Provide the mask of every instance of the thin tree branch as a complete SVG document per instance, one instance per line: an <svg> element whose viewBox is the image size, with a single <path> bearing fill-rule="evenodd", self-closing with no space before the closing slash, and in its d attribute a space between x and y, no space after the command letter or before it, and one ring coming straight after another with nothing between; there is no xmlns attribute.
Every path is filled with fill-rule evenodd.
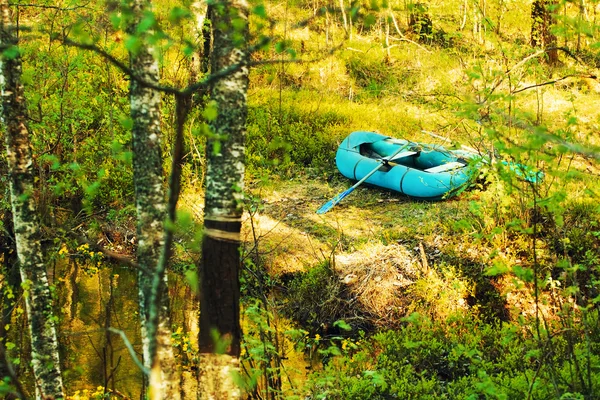
<svg viewBox="0 0 600 400"><path fill-rule="evenodd" d="M573 58L577 61L581 63L581 60L565 47L550 47L548 48L539 50L532 54L526 57L509 69L501 76L497 80L492 86L488 94L481 104L485 103L506 78L508 76L515 70L519 68L528 62L532 59L536 58L543 54L553 50L560 50L564 52Z"/></svg>
<svg viewBox="0 0 600 400"><path fill-rule="evenodd" d="M230 74L235 72L244 66L251 64L247 59L240 63L236 64L212 74L202 80L183 89L179 89L174 87L159 85L146 81L135 74L131 68L103 49L93 44L79 43L65 37L61 40L66 45L94 52L103 57L127 75L133 80L144 87L170 94L188 96L202 89L206 89L214 82ZM255 50L265 45L266 43L255 46Z"/></svg>
<svg viewBox="0 0 600 400"><path fill-rule="evenodd" d="M600 160L600 148L569 142L550 131L542 132L535 126L529 122L514 117L510 117L500 112L498 116L502 117L505 123L509 121L517 128L528 131L532 134L544 139L548 142L563 146L571 152L590 159ZM505 135L501 135L501 137L513 146L517 147L526 151L528 148L515 142L514 140ZM551 153L543 151L546 155Z"/></svg>
<svg viewBox="0 0 600 400"><path fill-rule="evenodd" d="M596 75L587 74L589 75L577 74L571 74L554 80L528 86L512 91L511 94L515 94L526 90L534 88L548 85L556 83L569 78L571 77L575 77L586 78L596 79Z"/></svg>
<svg viewBox="0 0 600 400"><path fill-rule="evenodd" d="M149 305L147 329L147 335L150 340L150 354L151 360L154 360L156 351L156 331L158 324L162 290L160 290L171 254L174 231L174 225L176 221L176 208L179 197L181 186L181 180L182 164L184 153L184 126L189 110L191 97L179 94L176 97L176 134L173 148L171 173L169 179L169 193L167 207L167 220L165 228L164 241L158 262L152 278L150 298L148 303Z"/></svg>
<svg viewBox="0 0 600 400"><path fill-rule="evenodd" d="M132 359L136 365L144 374L150 376L150 371L142 363L137 356L130 341L128 339L125 333L121 330L115 328L109 327L107 330L120 336L129 352Z"/></svg>
<svg viewBox="0 0 600 400"><path fill-rule="evenodd" d="M93 44L80 43L65 37L62 38L62 43L69 46L91 51L101 56L119 69L127 75L133 80L144 87L152 89L171 94L178 94L181 92L179 89L167 86L158 85L143 79L136 75L132 69L109 53L101 48Z"/></svg>
<svg viewBox="0 0 600 400"><path fill-rule="evenodd" d="M72 11L80 9L87 8L94 9L91 7L89 7L90 2L86 3L87 4L77 6L69 7L64 8L62 7L51 5L44 5L29 3L9 3L9 6L38 8L45 9L53 9L61 11Z"/></svg>
<svg viewBox="0 0 600 400"><path fill-rule="evenodd" d="M128 75L130 79L145 87L173 95L190 96L200 90L206 90L215 82L224 77L236 72L244 66L252 67L252 66L273 64L282 62L279 60L272 60L250 61L250 56L269 43L271 39L265 38L259 43L249 48L247 53L248 55L243 61L213 73L198 82L181 89L170 86L159 85L145 80L136 75L131 68L103 49L93 44L80 43L64 37L62 43L69 46L91 51L103 57L112 64ZM287 63L309 63L319 61L340 49L343 43L328 50L324 56L306 60L298 59L286 60Z"/></svg>

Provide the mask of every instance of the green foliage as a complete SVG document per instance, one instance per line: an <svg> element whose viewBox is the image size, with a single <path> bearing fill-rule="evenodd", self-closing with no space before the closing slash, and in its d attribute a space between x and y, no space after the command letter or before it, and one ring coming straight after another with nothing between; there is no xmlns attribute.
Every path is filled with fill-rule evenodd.
<svg viewBox="0 0 600 400"><path fill-rule="evenodd" d="M244 388L256 398L284 397L282 361L290 346L309 358L311 366L319 365L297 392L327 399L439 398L492 399L549 398L592 398L600 392L600 328L597 308L600 301L600 238L597 166L591 157L598 147L595 79L587 78L598 65L598 28L573 2L559 1L554 32L587 66L562 53L560 65L549 67L529 46L530 2L488 1L479 36L460 25L476 27L473 7L463 16L455 1L395 4L377 1L347 4L346 17L353 22L344 27L340 7L296 0L283 9L271 3L251 3L250 29L261 50L251 56L259 65L253 70L247 141L247 165L250 175L296 177L312 167L320 181L334 173L334 153L342 137L356 129L372 130L420 141L420 129L444 130L453 141L471 144L496 160L482 168L482 181L445 208L404 202L398 207L375 208L386 230L376 238L389 244L402 240L411 247L439 235L442 260L431 266L431 274L411 285L408 291L415 302L408 307L434 317L408 316L397 331L380 332L371 337L347 338L365 325L330 263L322 262L290 278L278 306L301 327L282 324L270 297L282 283L266 271L266 255L243 255L245 269L241 277L246 313L244 363L249 366ZM43 235L49 223L56 231L72 225L99 231L100 224L87 217L95 215L116 226L127 225L134 215L127 78L98 55L58 44L55 34L38 30L2 52L7 59L22 55L36 173L36 193L32 193L44 217ZM189 3L156 2L154 12L145 13L135 33L125 31L134 14L126 2L108 2L106 15L87 8L82 13L21 6L20 17L86 44L96 43L118 59L127 61L127 51L137 52L144 44L153 45L161 62L161 84L176 86L189 81L189 65L199 46ZM216 119L217 110L209 103L203 110L193 110L192 156L186 159L185 176L190 187L201 184L204 171L204 139L210 135L204 122ZM179 214L177 256L198 250L201 234L189 215ZM62 239L54 242L58 260L72 249L89 275L95 274L102 256L81 245L62 246ZM307 218L305 233L327 244L348 234ZM183 365L191 370L195 356L189 335L177 329L172 338ZM524 181L511 162L545 173L540 184ZM162 124L166 138L170 138L174 103L165 95ZM177 265L192 287L197 284L193 261L187 259ZM238 37L247 22L231 14L231 23L219 24ZM4 342L15 364L20 364L19 347L13 339ZM18 294L5 284L3 308L12 307ZM467 298L474 303L446 319L456 302ZM348 38L334 55L327 53L343 36ZM297 58L318 61L298 63L272 62ZM8 380L0 382L0 394L9 391ZM13 316L19 319L24 309L17 304ZM367 243L372 237L358 237L353 243ZM509 294L520 301L508 305ZM10 208L3 196L2 210Z"/></svg>
<svg viewBox="0 0 600 400"><path fill-rule="evenodd" d="M294 174L300 168L310 167L317 168L331 168L333 164L331 153L335 148L335 139L326 134L334 127L345 122L345 117L332 112L317 112L309 113L292 108L279 111L279 116L275 108L275 104L271 104L267 107L249 109L248 124L248 136L247 145L248 153L247 164L250 171L268 170L280 174Z"/></svg>
<svg viewBox="0 0 600 400"><path fill-rule="evenodd" d="M328 262L324 262L293 278L289 285L288 294L288 300L284 311L293 319L299 322L301 326L306 327L313 332L320 332L325 325L330 325L337 320L342 318L344 310L344 303L341 297L341 286L336 275L330 267Z"/></svg>
<svg viewBox="0 0 600 400"><path fill-rule="evenodd" d="M416 314L406 319L404 327L398 331L389 331L376 334L370 344L360 344L356 350L336 358L322 371L313 373L308 386L315 396L322 396L325 392L330 399L391 398L463 398L467 399L490 398L497 399L530 398L582 398L597 390L598 352L586 350L585 335L579 335L573 353L569 352L568 345L561 340L549 339L541 350L538 339L510 324L493 325L482 323L472 316L454 316L445 321L435 322ZM578 359L581 367L587 363L588 372L592 376L584 377L581 383L571 375L576 367L574 359Z"/></svg>
<svg viewBox="0 0 600 400"><path fill-rule="evenodd" d="M270 311L272 304L263 297L262 301L254 301L248 305L244 314L246 325L241 357L244 367L244 375L239 377L237 384L254 398L261 398L273 396L273 398L286 397L282 382L285 378L290 379L283 363L289 344L288 336L302 334L299 330L285 331L285 328L281 326L282 322Z"/></svg>
<svg viewBox="0 0 600 400"><path fill-rule="evenodd" d="M380 59L360 57L353 55L347 60L346 65L349 74L359 88L368 96L377 98L384 94L387 96L399 94L401 88L399 82L402 81L404 86L416 83L416 77L404 68L398 68L388 65Z"/></svg>
<svg viewBox="0 0 600 400"><path fill-rule="evenodd" d="M124 108L127 103L126 97L114 97L115 93L126 94L126 87L122 82L114 80L115 70L88 54L79 54L74 50L51 45L49 51L34 51L40 49L35 44L27 42L22 48L28 55L28 61L25 65L24 76L37 85L26 86L31 114L34 118L30 126L33 133L32 142L35 154L44 154L40 168L41 185L47 193L47 205L65 201L87 207L90 212L108 204L123 204L132 198L131 167L122 156L124 150L123 145L128 144L127 133L117 121L117 109ZM119 143L119 151L115 152L111 149L110 142Z"/></svg>

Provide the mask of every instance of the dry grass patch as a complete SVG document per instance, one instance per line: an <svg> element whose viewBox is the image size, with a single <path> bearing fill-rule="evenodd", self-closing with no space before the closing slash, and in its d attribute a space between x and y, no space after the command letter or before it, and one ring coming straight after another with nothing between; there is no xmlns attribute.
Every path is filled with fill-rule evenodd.
<svg viewBox="0 0 600 400"><path fill-rule="evenodd" d="M401 317L405 315L406 309L411 301L407 288L417 280L421 273L419 264L403 246L399 245L385 246L381 244L377 244L350 254L339 254L335 259L335 271L340 275L340 280L347 288L351 304L361 308L366 314L371 316L373 325L380 327L386 327L395 326Z"/></svg>

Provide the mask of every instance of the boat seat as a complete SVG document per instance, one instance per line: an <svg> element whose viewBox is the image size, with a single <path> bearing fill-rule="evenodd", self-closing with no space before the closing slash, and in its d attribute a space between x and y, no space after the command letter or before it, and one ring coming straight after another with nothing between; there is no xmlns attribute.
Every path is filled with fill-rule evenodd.
<svg viewBox="0 0 600 400"><path fill-rule="evenodd" d="M451 162L447 163L434 167L429 168L424 170L425 172L432 173L437 173L444 172L463 167L465 166L465 164L460 162L454 161L456 162Z"/></svg>
<svg viewBox="0 0 600 400"><path fill-rule="evenodd" d="M383 159L388 162L411 156L417 154L417 151L405 151L398 154L397 154L391 158L385 157Z"/></svg>

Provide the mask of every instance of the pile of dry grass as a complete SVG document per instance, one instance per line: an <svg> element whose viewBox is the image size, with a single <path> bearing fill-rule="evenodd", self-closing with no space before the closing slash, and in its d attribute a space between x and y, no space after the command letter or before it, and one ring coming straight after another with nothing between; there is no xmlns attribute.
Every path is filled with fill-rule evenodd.
<svg viewBox="0 0 600 400"><path fill-rule="evenodd" d="M408 307L411 302L411 296L408 287L417 280L421 273L421 265L418 260L414 259L405 247L397 244L386 246L378 244L350 254L337 255L335 261L335 271L339 274L341 283L345 284L346 290L354 307L362 309L363 313L371 317L373 325L380 327L391 327L396 325L401 317L405 316Z"/></svg>

